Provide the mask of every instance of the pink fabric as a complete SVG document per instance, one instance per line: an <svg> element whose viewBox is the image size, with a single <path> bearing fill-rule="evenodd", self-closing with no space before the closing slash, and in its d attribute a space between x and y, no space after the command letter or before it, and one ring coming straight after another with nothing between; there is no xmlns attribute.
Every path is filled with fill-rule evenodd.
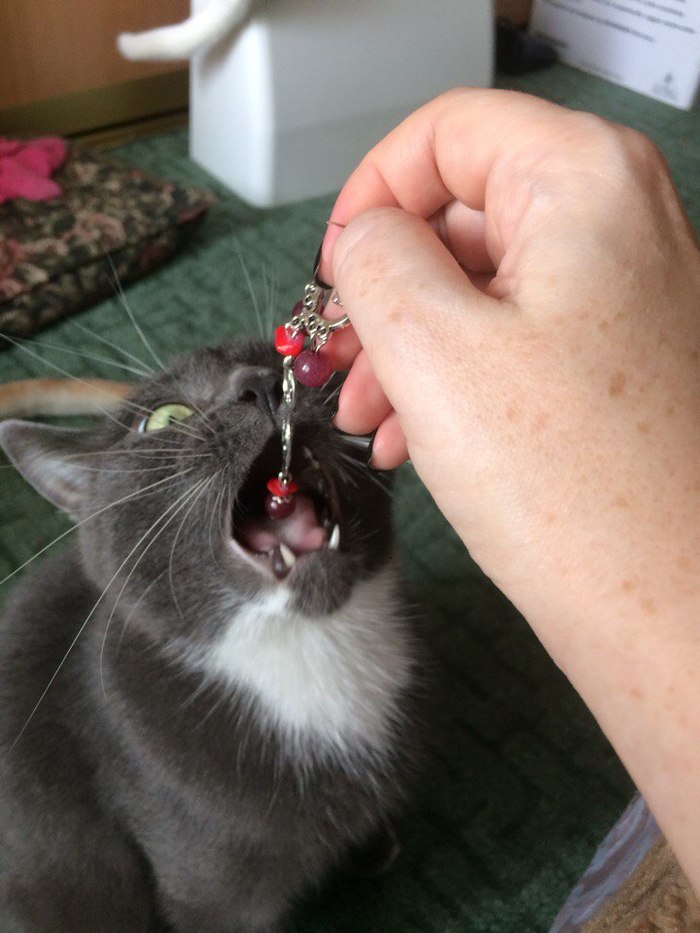
<svg viewBox="0 0 700 933"><path fill-rule="evenodd" d="M20 141L0 137L0 203L17 198L23 198L35 201L52 199L61 196L61 187L49 178L53 172L64 163L68 145L63 139L50 137L32 140Z"/></svg>

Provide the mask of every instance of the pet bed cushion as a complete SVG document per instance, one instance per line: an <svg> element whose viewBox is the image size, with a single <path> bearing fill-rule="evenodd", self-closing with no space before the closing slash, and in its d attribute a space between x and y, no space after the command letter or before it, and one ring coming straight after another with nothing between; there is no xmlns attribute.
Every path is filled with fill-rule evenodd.
<svg viewBox="0 0 700 933"><path fill-rule="evenodd" d="M11 200L0 206L0 333L14 338L26 337L65 316L85 308L113 292L117 278L122 284L141 276L160 264L180 245L191 226L217 200L213 194L200 188L184 187L150 177L143 172L86 149L70 146L64 165L52 176L64 192L61 197L39 202L22 199Z"/></svg>

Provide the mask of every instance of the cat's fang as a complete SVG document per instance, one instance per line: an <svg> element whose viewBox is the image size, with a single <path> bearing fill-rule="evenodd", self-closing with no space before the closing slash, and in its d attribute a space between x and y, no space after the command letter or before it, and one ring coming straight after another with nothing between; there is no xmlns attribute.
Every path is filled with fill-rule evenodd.
<svg viewBox="0 0 700 933"><path fill-rule="evenodd" d="M306 446L302 447L302 451L307 460L313 469L319 472L321 468L318 460L314 456L312 451Z"/></svg>
<svg viewBox="0 0 700 933"><path fill-rule="evenodd" d="M277 545L268 552L271 569L275 577L280 580L284 579L290 571L290 566L288 565L282 552L283 545Z"/></svg>
<svg viewBox="0 0 700 933"><path fill-rule="evenodd" d="M292 550L283 542L280 542L279 546L280 552L286 566L290 569L293 567L296 562L296 556Z"/></svg>
<svg viewBox="0 0 700 933"><path fill-rule="evenodd" d="M337 523L334 527L330 537L328 541L328 548L332 550L338 550L340 541L340 528Z"/></svg>

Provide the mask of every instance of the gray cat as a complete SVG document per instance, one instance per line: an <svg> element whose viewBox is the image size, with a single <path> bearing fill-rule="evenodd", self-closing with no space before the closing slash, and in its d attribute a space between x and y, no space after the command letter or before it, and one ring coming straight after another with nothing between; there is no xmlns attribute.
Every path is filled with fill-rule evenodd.
<svg viewBox="0 0 700 933"><path fill-rule="evenodd" d="M348 464L345 443L330 426L329 389L300 391L292 471L301 488L293 517L273 523L262 509L266 481L280 469L281 357L261 344L202 349L136 389L115 416L91 432L13 421L0 423L0 445L28 481L79 524L76 545L30 573L10 598L0 629L0 898L26 933L136 933L166 929L184 933L278 933L293 904L332 870L369 853L382 862L393 845L389 820L401 805L415 761L416 648L391 565L390 505L386 477Z"/></svg>

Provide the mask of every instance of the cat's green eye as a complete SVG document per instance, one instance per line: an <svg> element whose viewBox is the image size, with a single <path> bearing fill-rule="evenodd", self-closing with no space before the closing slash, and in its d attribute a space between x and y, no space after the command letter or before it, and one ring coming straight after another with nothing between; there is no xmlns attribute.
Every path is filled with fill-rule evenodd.
<svg viewBox="0 0 700 933"><path fill-rule="evenodd" d="M182 421L190 417L193 413L192 409L184 405L175 403L158 406L151 414L143 419L139 425L139 431L144 432L151 432L161 430L169 426L172 421Z"/></svg>

